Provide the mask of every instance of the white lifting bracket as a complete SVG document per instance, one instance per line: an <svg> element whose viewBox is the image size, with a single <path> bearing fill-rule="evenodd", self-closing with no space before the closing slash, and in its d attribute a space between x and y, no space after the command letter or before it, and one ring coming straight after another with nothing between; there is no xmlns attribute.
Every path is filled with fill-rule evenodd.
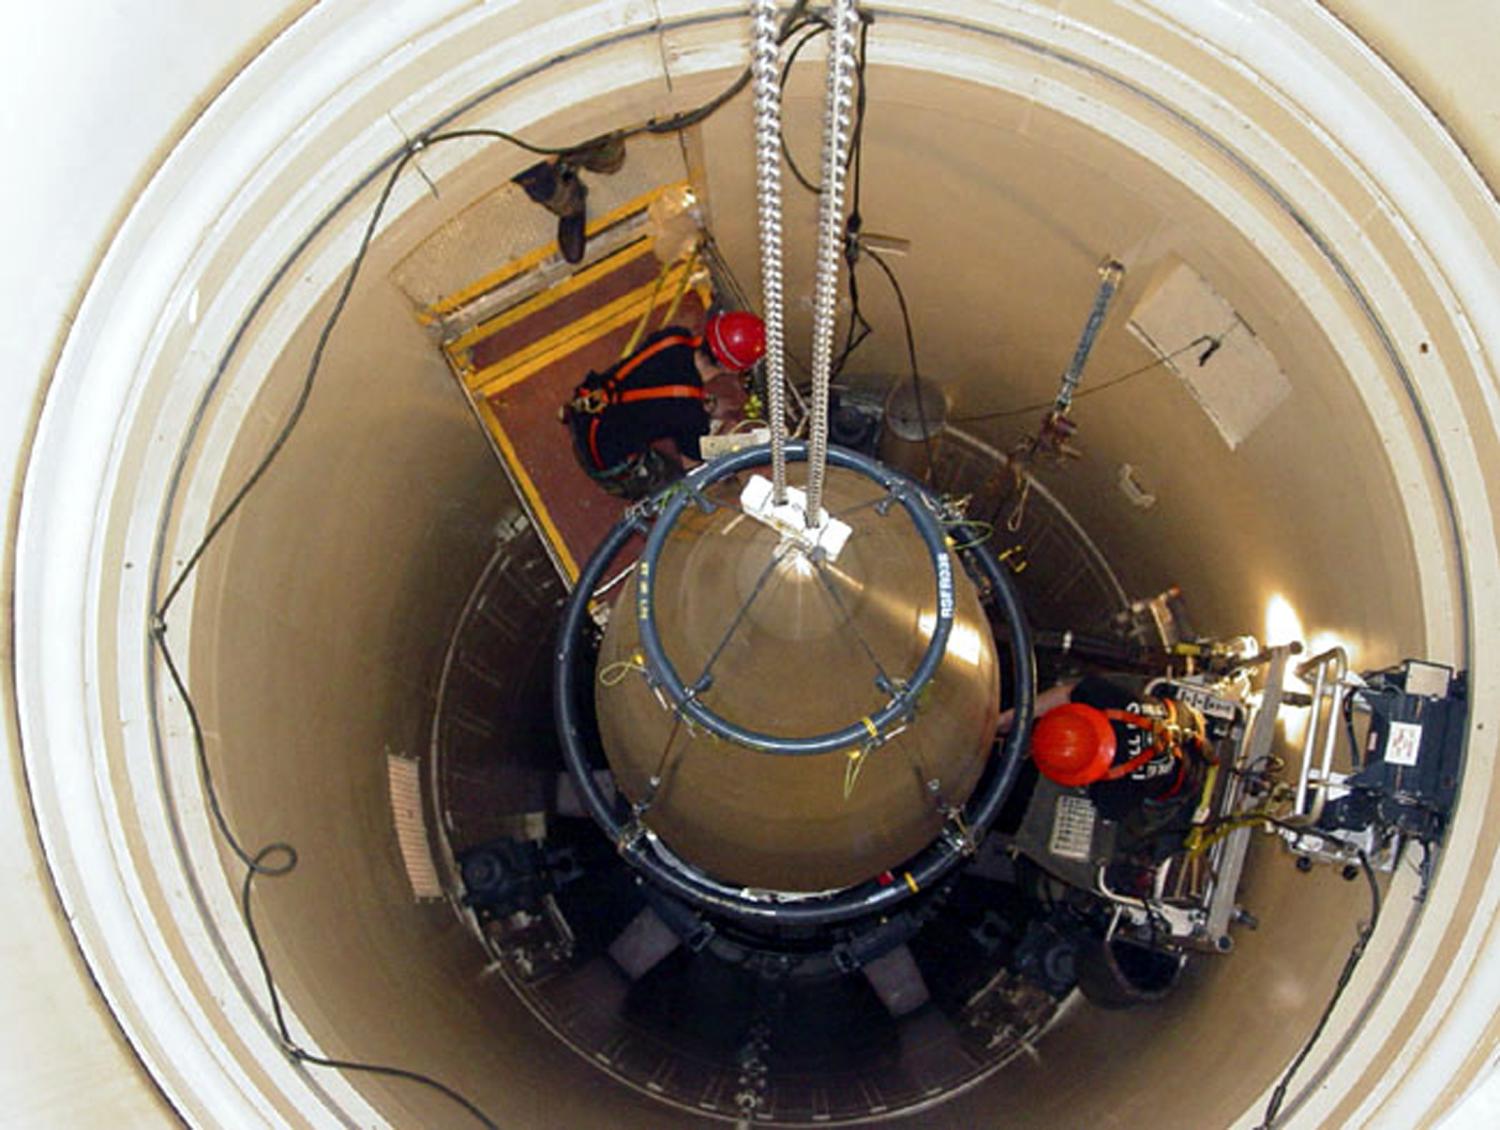
<svg viewBox="0 0 1500 1130"><path fill-rule="evenodd" d="M829 562L836 560L850 537L851 527L846 523L829 515L825 510L820 513L816 522L809 524L807 517L807 493L800 488L787 486L785 501L778 505L774 501L774 484L762 475L752 475L741 492L740 503L746 514L777 531L784 540L797 543L807 552L820 551L823 559Z"/></svg>

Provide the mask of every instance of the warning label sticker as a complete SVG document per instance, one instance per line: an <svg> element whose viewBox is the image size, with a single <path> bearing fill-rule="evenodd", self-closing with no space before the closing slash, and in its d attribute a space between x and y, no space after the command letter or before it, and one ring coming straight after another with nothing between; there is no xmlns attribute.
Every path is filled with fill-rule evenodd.
<svg viewBox="0 0 1500 1130"><path fill-rule="evenodd" d="M1421 742L1422 726L1418 723L1397 722L1393 721L1390 725L1390 731L1384 757L1386 763L1403 766L1415 766L1418 761Z"/></svg>
<svg viewBox="0 0 1500 1130"><path fill-rule="evenodd" d="M1050 852L1058 857L1079 861L1089 861L1091 853L1096 816L1095 806L1086 797L1064 794L1057 797L1049 848Z"/></svg>

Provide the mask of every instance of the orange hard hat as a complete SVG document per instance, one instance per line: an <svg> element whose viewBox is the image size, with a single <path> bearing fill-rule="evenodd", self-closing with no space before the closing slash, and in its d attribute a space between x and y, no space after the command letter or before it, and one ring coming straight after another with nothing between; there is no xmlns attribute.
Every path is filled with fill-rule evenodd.
<svg viewBox="0 0 1500 1130"><path fill-rule="evenodd" d="M754 314L743 311L728 311L713 315L705 326L704 337L713 356L720 365L735 372L743 372L753 367L765 353L765 327L761 319Z"/></svg>
<svg viewBox="0 0 1500 1130"><path fill-rule="evenodd" d="M1103 711L1083 703L1066 703L1050 710L1035 723L1031 738L1031 755L1041 773L1058 784L1069 787L1085 786L1104 779L1110 772L1116 753L1116 739L1114 729Z"/></svg>

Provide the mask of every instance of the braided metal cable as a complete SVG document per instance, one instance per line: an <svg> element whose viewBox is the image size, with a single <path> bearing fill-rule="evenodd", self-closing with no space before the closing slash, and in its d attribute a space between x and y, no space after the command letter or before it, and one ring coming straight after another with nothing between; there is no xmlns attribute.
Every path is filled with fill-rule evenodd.
<svg viewBox="0 0 1500 1130"><path fill-rule="evenodd" d="M767 409L770 424L774 504L784 503L786 492L786 437L783 240L781 174L781 116L778 66L779 39L775 16L775 0L752 0L751 68L753 76L758 218L763 315L765 320Z"/></svg>
<svg viewBox="0 0 1500 1130"><path fill-rule="evenodd" d="M806 525L816 526L822 513L822 498L827 459L829 401L839 265L843 242L843 212L846 165L845 156L850 140L854 100L855 45L858 16L855 0L834 0L830 16L823 149L814 292L812 360L812 404L809 434L808 487Z"/></svg>

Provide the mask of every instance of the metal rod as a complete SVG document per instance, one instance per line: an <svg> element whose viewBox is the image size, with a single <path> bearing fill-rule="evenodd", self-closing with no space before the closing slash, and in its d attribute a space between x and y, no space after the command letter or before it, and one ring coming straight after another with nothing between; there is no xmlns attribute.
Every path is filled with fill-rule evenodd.
<svg viewBox="0 0 1500 1130"><path fill-rule="evenodd" d="M1331 774L1333 756L1336 749L1344 682L1348 672L1348 657L1343 647L1334 647L1313 657L1298 667L1297 674L1302 679L1315 672L1315 678L1293 812L1314 824L1321 815ZM1313 777L1313 762L1320 735L1323 739L1317 778ZM1324 725L1325 698L1327 703L1327 721Z"/></svg>
<svg viewBox="0 0 1500 1130"><path fill-rule="evenodd" d="M1069 366L1063 376L1054 409L1061 414L1069 409L1075 392L1081 381L1082 373L1096 341L1111 303L1125 272L1125 266L1109 257L1099 267L1101 281L1091 310Z"/></svg>

